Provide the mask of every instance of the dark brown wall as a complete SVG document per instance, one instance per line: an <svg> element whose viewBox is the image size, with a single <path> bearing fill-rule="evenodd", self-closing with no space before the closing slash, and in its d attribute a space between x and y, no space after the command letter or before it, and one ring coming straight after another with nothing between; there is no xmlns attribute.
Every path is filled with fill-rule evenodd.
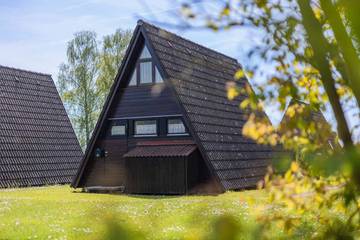
<svg viewBox="0 0 360 240"><path fill-rule="evenodd" d="M171 91L163 84L158 84L154 85L136 86L131 86L124 89L121 89L115 100L108 117L109 118L138 117L145 116L168 115L181 114L180 108L175 99Z"/></svg>
<svg viewBox="0 0 360 240"><path fill-rule="evenodd" d="M165 157L159 158L131 158L127 159L126 164L127 174L125 191L128 193L155 194L186 194L185 175L185 158L173 158Z"/></svg>
<svg viewBox="0 0 360 240"><path fill-rule="evenodd" d="M103 158L95 158L93 152L88 165L85 170L85 177L82 181L82 186L115 186L124 185L125 179L124 160L122 156L130 149L136 146L137 142L142 141L172 139L191 139L191 136L169 137L165 136L151 137L143 137L139 138L131 136L131 133L128 138L114 138L109 135L109 124L105 124L95 144L94 151L98 148L104 149L107 153L107 157ZM119 91L110 109L110 113L108 118L131 118L145 116L170 115L176 115L181 113L180 109L169 89L165 88L163 84L128 87ZM162 90L158 94L154 94L154 88Z"/></svg>
<svg viewBox="0 0 360 240"><path fill-rule="evenodd" d="M120 186L124 185L125 174L124 167L124 160L121 156L127 152L127 148L126 139L103 139L98 142L97 147L107 150L107 156L100 158L95 158L93 153L90 162L86 170L85 186Z"/></svg>
<svg viewBox="0 0 360 240"><path fill-rule="evenodd" d="M208 194L221 193L222 191L214 179L211 177L210 172L206 164L199 151L200 150L195 150L187 159L187 194Z"/></svg>

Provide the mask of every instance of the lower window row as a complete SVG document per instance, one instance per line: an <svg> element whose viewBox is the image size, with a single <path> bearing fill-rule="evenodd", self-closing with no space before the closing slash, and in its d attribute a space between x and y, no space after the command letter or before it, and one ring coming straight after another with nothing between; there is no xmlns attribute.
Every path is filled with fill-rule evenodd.
<svg viewBox="0 0 360 240"><path fill-rule="evenodd" d="M134 120L133 123L133 134L136 136L157 136L158 134L158 120L154 119L156 120L148 119L150 120ZM169 135L183 134L187 134L187 130L181 118L170 118L172 119L167 119L167 126L166 133ZM126 136L127 134L127 126L126 122L114 122L111 128L111 136Z"/></svg>

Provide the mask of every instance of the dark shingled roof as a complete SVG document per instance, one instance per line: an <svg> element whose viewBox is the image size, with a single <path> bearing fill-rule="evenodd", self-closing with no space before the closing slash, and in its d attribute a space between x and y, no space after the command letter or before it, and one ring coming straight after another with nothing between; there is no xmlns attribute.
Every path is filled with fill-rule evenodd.
<svg viewBox="0 0 360 240"><path fill-rule="evenodd" d="M245 97L243 96L233 101L228 101L226 87L227 83L234 80L234 75L242 66L234 59L188 40L140 20L136 28L125 58L121 66L104 108L85 156L77 175L74 179L72 186L77 187L95 141L99 133L114 95L120 86L125 87L129 78L123 77L124 69L128 68L127 64L132 50L137 44L136 40L138 35L142 35L160 71L165 78L165 82L175 94L184 114L184 118L195 141L212 174L218 181L223 190L243 189L256 186L257 182L262 179L273 155L270 147L259 145L242 135L242 128L246 121L246 113L239 108L240 101ZM247 83L247 79L243 78L238 83L240 87Z"/></svg>
<svg viewBox="0 0 360 240"><path fill-rule="evenodd" d="M69 183L74 175L83 154L56 88L50 75L38 73L0 66L0 187L8 187L53 184Z"/></svg>
<svg viewBox="0 0 360 240"><path fill-rule="evenodd" d="M234 59L190 41L157 27L141 21L139 23L145 30L145 36L154 50L155 54L172 84L180 102L184 109L194 135L204 158L209 161L210 167L218 178L225 190L240 189L254 186L266 174L266 168L272 156L272 151L270 147L259 145L242 135L242 128L247 119L244 111L239 108L240 99L233 101L227 100L226 85L229 81L233 81L235 72L241 68L240 64ZM239 84L241 86L246 84L247 80L243 78Z"/></svg>
<svg viewBox="0 0 360 240"><path fill-rule="evenodd" d="M296 99L292 99L289 103L287 108L280 123L280 131L287 131L288 126L293 127L298 122L293 120L295 119L297 120L300 118L308 123L312 122L316 123L318 128L322 128L316 132L320 137L323 142L324 146L332 148L341 148L341 146L337 139L337 133L332 131L330 123L326 119L320 109L316 109L312 108L309 104L302 101ZM287 116L287 112L289 111L289 107L296 105L304 107L303 113L295 113L294 117ZM310 141L312 136L310 134Z"/></svg>

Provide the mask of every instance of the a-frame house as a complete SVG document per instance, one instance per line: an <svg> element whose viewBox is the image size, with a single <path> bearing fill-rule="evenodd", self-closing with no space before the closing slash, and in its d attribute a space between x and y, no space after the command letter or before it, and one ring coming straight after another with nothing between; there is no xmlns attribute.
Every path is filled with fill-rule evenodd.
<svg viewBox="0 0 360 240"><path fill-rule="evenodd" d="M246 114L238 107L241 100L229 101L226 94L226 84L234 79L234 74L241 66L236 60L140 20L137 25L123 62L119 70L80 167L72 184L73 188L122 187L126 193L161 194L217 193L232 190L251 188L263 177L272 155L271 147L259 145L242 135L242 128L246 120ZM239 84L242 86L248 81L244 78Z"/></svg>
<svg viewBox="0 0 360 240"><path fill-rule="evenodd" d="M297 126L300 124L305 128L312 128L311 123L316 130L316 131L309 135L308 136L309 141L314 142L321 143L323 147L333 149L338 149L342 147L337 139L337 133L332 130L330 123L326 119L320 109L312 107L307 103L296 99L292 99L289 103L286 110L280 123L279 128L280 133L284 133L292 129L293 136L301 136L301 129ZM291 110L292 114L289 114Z"/></svg>

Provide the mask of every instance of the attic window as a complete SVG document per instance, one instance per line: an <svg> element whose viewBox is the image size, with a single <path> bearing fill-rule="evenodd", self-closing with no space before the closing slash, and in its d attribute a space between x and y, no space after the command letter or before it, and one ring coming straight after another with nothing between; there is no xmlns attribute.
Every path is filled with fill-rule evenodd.
<svg viewBox="0 0 360 240"><path fill-rule="evenodd" d="M147 84L152 83L152 63L151 61L148 61L144 62L140 62L140 83L143 84Z"/></svg>
<svg viewBox="0 0 360 240"><path fill-rule="evenodd" d="M146 59L151 58L151 55L147 47L145 46L147 45L145 45L140 56L140 59Z"/></svg>
<svg viewBox="0 0 360 240"><path fill-rule="evenodd" d="M147 46L145 45L142 50L139 58L135 64L134 65L135 70L134 71L129 82L129 86L133 86L145 84L151 84L162 83L163 79L159 71L159 70L154 61Z"/></svg>
<svg viewBox="0 0 360 240"><path fill-rule="evenodd" d="M137 74L136 67L134 71L132 74L129 85L132 86L138 85L137 84Z"/></svg>
<svg viewBox="0 0 360 240"><path fill-rule="evenodd" d="M155 83L162 83L163 81L163 79L157 67L155 67Z"/></svg>

